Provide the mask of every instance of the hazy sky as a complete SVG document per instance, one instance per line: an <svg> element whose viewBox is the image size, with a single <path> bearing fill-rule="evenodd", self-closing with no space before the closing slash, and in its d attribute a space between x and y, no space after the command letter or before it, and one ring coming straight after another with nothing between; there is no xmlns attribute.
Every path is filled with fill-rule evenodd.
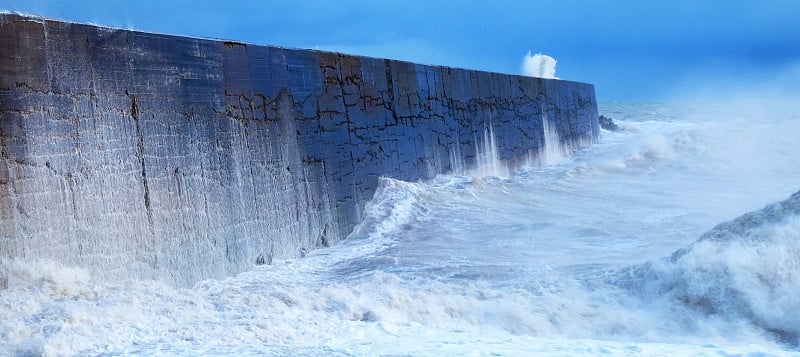
<svg viewBox="0 0 800 357"><path fill-rule="evenodd" d="M594 83L599 100L656 100L675 95L676 91L706 84L745 83L776 75L800 64L800 0L657 1L572 0L550 1L439 1L435 0L371 1L266 1L186 1L116 0L86 1L0 0L0 9L75 21L165 33L237 40L243 42L301 48L313 48L426 63L518 74L527 51L546 53L558 61L556 74L559 78Z"/></svg>

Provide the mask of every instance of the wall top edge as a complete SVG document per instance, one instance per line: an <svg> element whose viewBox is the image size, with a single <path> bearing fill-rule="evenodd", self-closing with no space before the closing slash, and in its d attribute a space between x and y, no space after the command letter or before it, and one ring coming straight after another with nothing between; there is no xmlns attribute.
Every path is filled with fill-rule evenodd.
<svg viewBox="0 0 800 357"><path fill-rule="evenodd" d="M379 60L388 60L393 62L410 64L442 69L449 69L496 74L521 79L531 79L545 81L565 82L585 86L589 86L594 87L592 83L560 79L553 79L533 77L516 74L488 71L442 65L420 63L394 59L350 54L333 51L327 51L315 49L289 47L273 45L248 43L235 40L187 35L180 35L146 31L109 26L50 18L38 15L0 10L0 24L15 22L33 22L41 24L46 27L48 23L57 23L85 27L94 28L100 31L121 31L144 35L161 37L165 39L189 39L217 43L221 45L247 46L282 49L297 51L307 51L324 54L332 54L342 56Z"/></svg>

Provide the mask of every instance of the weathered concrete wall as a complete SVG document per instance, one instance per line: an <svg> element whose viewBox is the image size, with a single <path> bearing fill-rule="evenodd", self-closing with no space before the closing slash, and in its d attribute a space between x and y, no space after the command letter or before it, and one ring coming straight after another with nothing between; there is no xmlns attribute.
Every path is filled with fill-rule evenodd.
<svg viewBox="0 0 800 357"><path fill-rule="evenodd" d="M183 285L204 277L220 277L246 269L260 258L297 256L310 249L331 244L345 237L359 220L364 203L371 198L381 175L404 180L419 180L452 170L456 163L475 164L477 147L491 124L500 156L509 162L518 161L543 146L543 119L557 126L563 141L589 142L599 133L593 85L432 66L306 50L298 50L128 31L0 14L0 260L50 258L67 264L87 267L98 275L112 277L154 277Z"/></svg>

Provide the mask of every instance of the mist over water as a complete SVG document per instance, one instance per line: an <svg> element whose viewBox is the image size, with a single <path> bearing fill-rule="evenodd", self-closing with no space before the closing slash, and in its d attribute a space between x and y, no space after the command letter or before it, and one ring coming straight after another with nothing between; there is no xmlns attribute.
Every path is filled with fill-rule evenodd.
<svg viewBox="0 0 800 357"><path fill-rule="evenodd" d="M45 262L16 262L9 265L9 289L0 292L0 354L73 355L77 354L274 355L598 355L684 355L764 352L770 356L798 353L800 330L800 199L762 209L800 190L799 112L794 106L682 103L604 103L599 113L612 117L621 129L615 132L603 131L598 143L577 150L556 145L554 127L544 118L546 151L520 168L509 168L497 159L491 128L487 128L479 151L481 166L417 183L383 179L360 224L344 243L312 252L303 259L279 261L221 281L202 281L191 289L177 289L152 281L101 282L76 268ZM734 221L750 210L758 213Z"/></svg>

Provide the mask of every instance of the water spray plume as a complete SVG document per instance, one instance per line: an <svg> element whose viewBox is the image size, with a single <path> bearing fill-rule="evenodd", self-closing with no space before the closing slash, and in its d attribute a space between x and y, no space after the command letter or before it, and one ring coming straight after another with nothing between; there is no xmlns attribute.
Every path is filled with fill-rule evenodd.
<svg viewBox="0 0 800 357"><path fill-rule="evenodd" d="M525 57L523 63L523 75L527 76L543 78L558 79L555 76L555 69L557 62L553 57L539 53L532 55L530 50Z"/></svg>

